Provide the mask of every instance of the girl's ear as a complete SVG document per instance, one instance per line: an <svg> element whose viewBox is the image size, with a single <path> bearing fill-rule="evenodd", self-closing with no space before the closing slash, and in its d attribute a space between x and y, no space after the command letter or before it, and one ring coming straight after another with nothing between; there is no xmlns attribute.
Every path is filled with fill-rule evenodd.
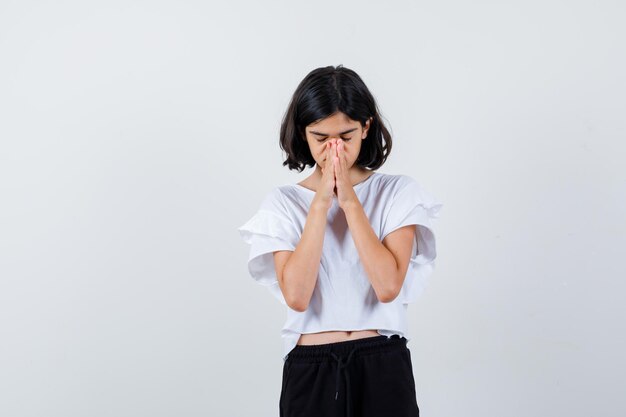
<svg viewBox="0 0 626 417"><path fill-rule="evenodd" d="M370 117L366 122L365 126L363 130L363 134L362 139L364 139L367 137L367 133L371 125L371 121L373 120L373 117Z"/></svg>

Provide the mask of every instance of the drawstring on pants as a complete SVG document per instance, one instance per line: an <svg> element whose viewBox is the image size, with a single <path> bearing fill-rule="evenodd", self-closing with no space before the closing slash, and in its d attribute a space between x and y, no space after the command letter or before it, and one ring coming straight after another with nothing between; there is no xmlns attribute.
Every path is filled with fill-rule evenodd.
<svg viewBox="0 0 626 417"><path fill-rule="evenodd" d="M338 397L339 387L339 382L340 372L343 368L346 381L346 390L347 398L348 416L351 416L351 405L350 390L349 373L347 367L350 362L351 358L357 347L356 345L349 353L345 362L339 357L332 352L329 354L338 362L336 378L336 384L335 401Z"/></svg>
<svg viewBox="0 0 626 417"><path fill-rule="evenodd" d="M361 362L350 366L351 362L358 361L362 355L402 349L406 349L406 339L395 334L391 336L384 335L317 345L296 345L288 355L286 373L293 375L291 372L296 372L296 368L292 371L287 367L294 363L299 363L298 369L303 373L299 375L304 377L305 370L308 378L313 377L315 383L322 381L318 372L309 373L308 369L313 368L317 370L330 373L331 378L334 371L336 375L336 384L333 396L335 401L329 401L345 411L347 416L351 417L356 410L354 402L352 389L356 389L359 381L350 379L356 378L357 365L361 367ZM342 370L345 376L345 396L341 402L337 401L339 394L339 380ZM284 385L285 402L296 401L290 397L295 395ZM333 361L337 362L336 370L333 370ZM326 391L330 387L318 387ZM378 381L372 381L373 384L378 384ZM367 360L362 365L367 366ZM328 391L327 395L331 395Z"/></svg>

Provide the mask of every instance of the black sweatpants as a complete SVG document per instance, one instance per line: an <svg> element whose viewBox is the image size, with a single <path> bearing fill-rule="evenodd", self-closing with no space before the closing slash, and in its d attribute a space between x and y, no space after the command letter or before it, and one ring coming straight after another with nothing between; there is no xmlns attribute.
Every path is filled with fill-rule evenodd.
<svg viewBox="0 0 626 417"><path fill-rule="evenodd" d="M406 337L381 335L353 340L317 345L296 345L288 355L283 367L282 387L279 401L280 417L419 417L414 378L410 353Z"/></svg>

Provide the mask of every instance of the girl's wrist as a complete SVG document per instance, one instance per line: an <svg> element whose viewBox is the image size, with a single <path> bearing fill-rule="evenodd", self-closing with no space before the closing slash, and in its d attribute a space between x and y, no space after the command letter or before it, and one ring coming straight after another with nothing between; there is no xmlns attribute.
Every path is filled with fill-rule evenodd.
<svg viewBox="0 0 626 417"><path fill-rule="evenodd" d="M309 212L318 212L322 213L326 215L330 207L330 204L325 202L319 201L314 200L311 204L309 210Z"/></svg>

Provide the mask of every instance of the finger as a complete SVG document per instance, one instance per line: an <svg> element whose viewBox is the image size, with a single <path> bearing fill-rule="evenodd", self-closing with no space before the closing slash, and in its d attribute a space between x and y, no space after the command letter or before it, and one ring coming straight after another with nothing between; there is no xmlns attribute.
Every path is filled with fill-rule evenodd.
<svg viewBox="0 0 626 417"><path fill-rule="evenodd" d="M338 166L341 173L347 172L347 168L345 164L345 158L346 160L345 151L345 146L343 141L339 141L338 152Z"/></svg>
<svg viewBox="0 0 626 417"><path fill-rule="evenodd" d="M341 148L341 153L342 157L341 159L342 165L342 169L346 170L347 172L348 168L348 165L347 154L345 151L345 145L342 141Z"/></svg>
<svg viewBox="0 0 626 417"><path fill-rule="evenodd" d="M331 158L331 143L329 142L327 142L326 147L326 161L325 166L326 168L330 168L331 164L330 160Z"/></svg>
<svg viewBox="0 0 626 417"><path fill-rule="evenodd" d="M343 142L341 141L340 140L337 146L337 156L338 162L337 164L340 171L343 171L343 163L344 155Z"/></svg>
<svg viewBox="0 0 626 417"><path fill-rule="evenodd" d="M334 172L333 153L334 152L332 143L333 142L329 141L327 147L328 145L327 160L326 162L327 166L328 176L334 181L335 176Z"/></svg>

